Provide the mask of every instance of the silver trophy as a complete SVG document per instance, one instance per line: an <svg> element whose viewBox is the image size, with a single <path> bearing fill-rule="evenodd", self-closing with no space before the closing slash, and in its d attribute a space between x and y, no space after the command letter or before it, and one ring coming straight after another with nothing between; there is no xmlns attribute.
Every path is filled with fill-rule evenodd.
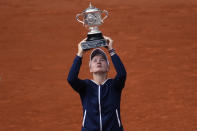
<svg viewBox="0 0 197 131"><path fill-rule="evenodd" d="M77 21L83 24L83 26L84 26L90 30L87 35L87 39L86 41L81 43L82 49L85 50L93 48L101 47L103 46L107 46L107 42L104 38L101 31L99 30L98 26L102 25L103 21L108 17L108 12L105 10L101 11L101 10L97 8L92 6L90 2L90 6L81 13L76 15L76 17ZM104 18L102 18L102 13L106 13L105 14ZM83 20L80 20L79 17L82 16L83 18Z"/></svg>

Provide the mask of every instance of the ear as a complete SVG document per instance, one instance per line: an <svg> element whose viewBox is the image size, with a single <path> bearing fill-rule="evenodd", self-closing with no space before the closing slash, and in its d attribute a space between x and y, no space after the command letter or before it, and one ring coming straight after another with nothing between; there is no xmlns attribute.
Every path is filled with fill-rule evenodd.
<svg viewBox="0 0 197 131"><path fill-rule="evenodd" d="M107 73L109 71L110 67L108 64L107 69Z"/></svg>
<svg viewBox="0 0 197 131"><path fill-rule="evenodd" d="M90 73L94 72L92 70L91 64L91 60L89 63L89 64Z"/></svg>
<svg viewBox="0 0 197 131"><path fill-rule="evenodd" d="M90 73L93 73L92 69L90 67Z"/></svg>

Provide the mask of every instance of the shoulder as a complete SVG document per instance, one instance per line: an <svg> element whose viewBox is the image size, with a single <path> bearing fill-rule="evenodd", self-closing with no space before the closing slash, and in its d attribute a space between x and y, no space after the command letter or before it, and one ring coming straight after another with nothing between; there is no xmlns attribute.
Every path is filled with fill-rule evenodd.
<svg viewBox="0 0 197 131"><path fill-rule="evenodd" d="M92 84L93 83L92 80L88 79L84 79L83 82L84 80L84 84L85 82L87 86Z"/></svg>

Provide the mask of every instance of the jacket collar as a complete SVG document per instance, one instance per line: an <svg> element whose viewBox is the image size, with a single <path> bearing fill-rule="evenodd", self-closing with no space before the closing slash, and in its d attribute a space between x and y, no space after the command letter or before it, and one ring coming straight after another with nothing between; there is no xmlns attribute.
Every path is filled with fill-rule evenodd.
<svg viewBox="0 0 197 131"><path fill-rule="evenodd" d="M109 79L105 79L107 80L103 81L100 85L104 85ZM91 79L92 82L99 86L99 84L95 81Z"/></svg>

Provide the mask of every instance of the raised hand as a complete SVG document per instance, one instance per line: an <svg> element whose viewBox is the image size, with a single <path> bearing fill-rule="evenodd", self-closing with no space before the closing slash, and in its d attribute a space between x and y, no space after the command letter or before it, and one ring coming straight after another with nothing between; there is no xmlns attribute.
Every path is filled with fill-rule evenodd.
<svg viewBox="0 0 197 131"><path fill-rule="evenodd" d="M113 40L109 37L105 36L103 37L107 40L108 46L108 48L107 46L108 50L114 49L113 48Z"/></svg>
<svg viewBox="0 0 197 131"><path fill-rule="evenodd" d="M81 46L81 43L85 42L87 38L83 39L78 45L78 51L77 55L81 57L83 56L84 51Z"/></svg>

